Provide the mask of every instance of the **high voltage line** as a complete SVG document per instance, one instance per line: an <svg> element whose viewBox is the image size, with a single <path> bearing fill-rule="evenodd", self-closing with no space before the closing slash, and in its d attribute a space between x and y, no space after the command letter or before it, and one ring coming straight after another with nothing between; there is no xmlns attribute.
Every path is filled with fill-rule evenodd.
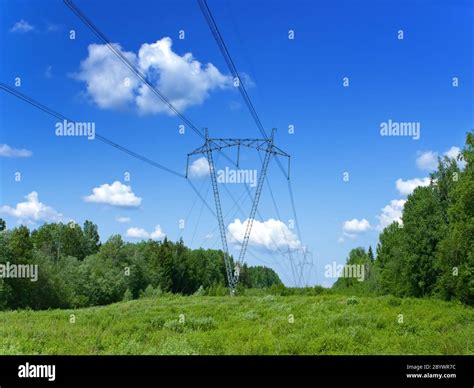
<svg viewBox="0 0 474 388"><path fill-rule="evenodd" d="M270 190L273 202L279 216L279 212L276 205L266 173L271 155L290 156L273 144L274 131L269 139L242 81L217 26L210 10L205 0L198 0L199 4L214 37L235 80L243 98L258 128L264 139L253 139L261 142L256 146L252 143L250 147L265 151L265 157L262 163L262 168L260 177L252 204L250 216L247 220L245 233L235 271L232 271L230 256L228 252L227 241L221 207L221 203L215 173L215 168L212 156L213 151L219 152L229 161L238 168L239 161L233 162L221 149L233 146L249 146L248 139L211 139L207 133L203 134L195 124L172 104L168 98L149 82L146 76L114 45L106 37L70 0L63 1L99 39L104 42L114 55L131 71L173 112L199 136L205 140L205 145L196 151L205 151L208 160L216 208L216 213L212 210L205 199L190 180L186 179L193 190L214 217L218 220L224 252L224 257L229 286L233 294L238 280L239 266L243 261L250 237L253 221L256 213L261 217L257 209L264 181L266 180ZM187 170L185 175L167 167L114 142L106 137L96 133L97 139L139 160L179 177L187 178ZM5 84L0 83L0 88L45 112L59 119L74 123L73 121ZM279 159L276 158L279 167L287 177L292 206L298 233L301 237L289 174L289 161L286 175ZM291 256L290 249L288 249L292 270L294 277L293 262ZM249 188L245 185L246 192L252 200Z"/></svg>
<svg viewBox="0 0 474 388"><path fill-rule="evenodd" d="M64 0L64 2L73 12L111 51L130 70L184 122L193 129L193 131L205 140L204 150L208 161L216 209L216 216L218 220L224 254L224 258L229 286L232 294L234 293L240 270L239 266L243 261L248 243L256 211L261 194L270 157L274 153L273 136L269 139L261 123L242 82L241 82L236 68L227 50L213 19L209 9L205 3L200 3L201 7L218 43L234 77L237 77L239 89L257 124L267 146L266 151L267 151L261 171L261 183L258 184L253 201L250 216L248 219L237 266L233 269L228 249L227 239L222 212L220 195L217 184L215 168L212 155L213 151L215 150L223 154L226 158L232 162L222 151L222 145L213 146L217 139L211 139L208 135L207 129L205 135L200 131L196 125L173 105L164 94L148 81L145 75L114 45L110 41L78 7L70 0ZM237 145L240 150L240 143Z"/></svg>
<svg viewBox="0 0 474 388"><path fill-rule="evenodd" d="M264 138L268 139L264 127L248 94L232 58L209 7L206 0L198 0L199 5L208 25L215 40L220 50L231 73L238 82L238 86L242 96L254 120L257 127ZM280 160L276 158L277 163L284 175L287 175L289 193L298 234L301 240L302 237L296 210L292 187L290 178L289 163L288 164L288 171L285 173ZM267 183L269 187L274 205L276 206L271 188L267 177ZM289 249L290 262L292 262L291 254ZM304 260L306 260L306 254L305 256Z"/></svg>
<svg viewBox="0 0 474 388"><path fill-rule="evenodd" d="M152 160L129 149L116 143L104 136L96 132L95 135L96 138L104 143L109 145L133 157L151 165L174 175L184 178L184 174L178 172ZM62 121L66 121L71 123L75 123L75 121L70 119L24 94L17 91L13 88L1 82L0 83L0 88L18 98L26 102L52 116L57 118Z"/></svg>

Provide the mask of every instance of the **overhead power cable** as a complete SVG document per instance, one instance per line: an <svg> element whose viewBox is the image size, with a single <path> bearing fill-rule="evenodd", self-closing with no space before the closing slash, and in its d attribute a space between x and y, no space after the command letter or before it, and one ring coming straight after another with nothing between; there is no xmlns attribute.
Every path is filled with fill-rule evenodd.
<svg viewBox="0 0 474 388"><path fill-rule="evenodd" d="M198 0L199 5L209 27L231 73L235 77L239 80L239 89L246 104L259 130L266 139L267 137L264 128L258 115L241 79L233 60L229 52L206 0ZM288 183L288 188L295 222L300 241L302 237L297 215L293 192L289 172L289 164L288 167L288 171L286 174L279 159L276 157L278 165L287 179Z"/></svg>
<svg viewBox="0 0 474 388"><path fill-rule="evenodd" d="M264 138L268 139L266 132L248 94L244 84L229 52L221 34L210 9L207 4L206 0L198 0L199 5L211 31L217 43L229 69L237 83L240 92L259 130Z"/></svg>
<svg viewBox="0 0 474 388"><path fill-rule="evenodd" d="M125 66L137 76L159 99L186 124L199 136L204 139L205 137L202 131L187 117L175 107L167 97L150 82L142 71L141 71L115 46L71 0L63 0L66 6L94 33L111 51L117 58L123 62ZM237 166L235 162L231 159L220 149L216 150L223 155L222 156L235 166ZM211 138L211 144L213 141Z"/></svg>
<svg viewBox="0 0 474 388"><path fill-rule="evenodd" d="M152 160L112 141L106 137L96 132L95 134L95 138L135 158L176 176L184 178L184 174L178 172ZM52 116L62 121L66 121L72 123L76 123L76 122L42 104L28 96L1 82L0 83L0 88L14 96L26 102Z"/></svg>
<svg viewBox="0 0 474 388"><path fill-rule="evenodd" d="M114 45L110 41L92 22L91 20L86 17L72 1L68 0L64 0L64 2L76 15L101 41L105 43L110 50L145 84L153 93L161 99L163 103L194 131L202 138L204 138L203 133L185 116L168 100L168 98L149 82L144 74Z"/></svg>

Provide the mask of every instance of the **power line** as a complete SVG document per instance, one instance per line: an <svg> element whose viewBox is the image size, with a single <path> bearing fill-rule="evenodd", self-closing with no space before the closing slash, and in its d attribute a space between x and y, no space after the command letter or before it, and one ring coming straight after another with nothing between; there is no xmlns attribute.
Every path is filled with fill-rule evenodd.
<svg viewBox="0 0 474 388"><path fill-rule="evenodd" d="M244 86L240 79L240 77L235 65L225 43L206 0L198 0L198 3L210 29L215 39L231 73L239 80L239 89L246 104L258 128L264 137L267 138L266 134L260 119ZM292 207L292 211L294 216L298 234L301 241L302 237L299 225L293 193L290 177L289 166L289 160L288 163L288 170L286 175L280 161L277 157L276 157L278 165L286 177L288 182L288 188Z"/></svg>
<svg viewBox="0 0 474 388"><path fill-rule="evenodd" d="M296 276L294 268L293 257L292 257L289 245L289 240L287 235L283 227L282 223L280 223L280 228L282 232L285 237L288 247L288 255L289 257L291 270L294 282L297 283L296 278ZM275 199L272 188L271 187L269 179L267 174L266 179L266 181L271 197L276 214L279 221L282 222L280 212ZM284 253L280 250L280 255L281 253L284 258ZM260 160L262 160L260 155L259 153Z"/></svg>
<svg viewBox="0 0 474 388"><path fill-rule="evenodd" d="M115 47L110 41L76 5L70 0L63 0L66 6L68 6L85 25L111 50L114 55L119 59L157 96L186 124L199 136L204 139L204 133L187 117L174 106L166 96L147 80L146 76L129 60L124 56L122 52ZM235 165L234 161L227 156L223 151L219 149L219 153L231 163Z"/></svg>
<svg viewBox="0 0 474 388"><path fill-rule="evenodd" d="M75 121L70 119L58 112L42 104L30 97L17 91L11 87L1 82L0 83L0 89L2 89L8 93L24 101L38 109L60 120L72 123L76 123ZM173 170L154 161L129 149L118 144L96 132L95 137L99 140L135 158L162 170L185 179L185 175ZM192 182L188 178L186 180L198 197L214 217L217 218L216 214L212 209Z"/></svg>
<svg viewBox="0 0 474 388"><path fill-rule="evenodd" d="M184 178L184 174L178 172L152 160L112 141L106 137L96 132L95 137L99 140L135 158L176 176ZM72 123L76 123L75 121L70 119L33 99L17 91L11 87L1 82L0 83L0 88L14 96L26 102L48 114L62 121L66 121Z"/></svg>
<svg viewBox="0 0 474 388"><path fill-rule="evenodd" d="M298 234L301 240L301 238L302 238L297 215L296 210L295 202L292 188L291 181L288 176L287 182L290 198L292 209L294 216ZM284 176L285 175L286 175L285 171L279 159L276 159L278 165Z"/></svg>
<svg viewBox="0 0 474 388"><path fill-rule="evenodd" d="M248 94L230 54L219 30L211 11L208 6L206 0L198 0L199 5L211 31L216 41L232 75L237 79L239 89L244 100L258 128L265 139L269 139L257 113Z"/></svg>
<svg viewBox="0 0 474 388"><path fill-rule="evenodd" d="M165 95L164 95L148 81L145 75L131 63L129 59L125 57L125 55L113 45L105 35L93 24L91 20L86 17L72 1L68 0L64 0L64 2L76 15L98 38L104 42L107 46L130 70L157 96L167 105L169 109L173 112L194 131L202 138L204 137L201 131L169 101Z"/></svg>
<svg viewBox="0 0 474 388"><path fill-rule="evenodd" d="M208 150L208 160L212 158L212 154L211 145L214 141L206 136L182 113L155 87L149 82L144 74L134 66L134 64L114 45L110 42L107 38L79 9L71 0L64 0L64 2L78 17L121 61L172 111L197 134L202 138L206 138ZM243 98L249 109L258 127L264 138L268 141L268 137L244 86L240 79L240 77L215 22L215 21L205 0L199 0L202 11L228 65L231 72L239 81L238 86ZM252 209L243 244L239 261L243 259L247 245L256 209L260 195L258 189L257 191ZM190 185L206 206L218 219L218 221L222 221L220 205L220 200L216 186L214 189L217 213L213 213L209 206L191 182L188 180ZM236 165L220 148L216 148L222 155L233 164ZM262 167L266 170L270 157L270 152L266 156L266 162ZM227 253L227 243L224 235L223 244L224 249ZM270 140L273 144L273 135ZM233 279L228 283L234 283Z"/></svg>

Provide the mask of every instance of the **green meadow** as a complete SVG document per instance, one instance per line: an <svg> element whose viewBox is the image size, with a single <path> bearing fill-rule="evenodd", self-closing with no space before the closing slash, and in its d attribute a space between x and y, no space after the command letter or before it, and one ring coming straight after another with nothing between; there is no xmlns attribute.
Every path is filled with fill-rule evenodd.
<svg viewBox="0 0 474 388"><path fill-rule="evenodd" d="M117 303L106 306L69 310L34 311L30 310L6 311L0 313L0 354L15 355L21 354L102 355L121 354L180 355L246 355L275 354L279 355L352 354L385 355L392 354L434 354L439 355L474 354L474 309L458 302L449 302L433 299L398 298L391 296L372 297L354 297L331 293L312 296L298 295L288 296L262 295L220 296L193 296L165 295Z"/></svg>

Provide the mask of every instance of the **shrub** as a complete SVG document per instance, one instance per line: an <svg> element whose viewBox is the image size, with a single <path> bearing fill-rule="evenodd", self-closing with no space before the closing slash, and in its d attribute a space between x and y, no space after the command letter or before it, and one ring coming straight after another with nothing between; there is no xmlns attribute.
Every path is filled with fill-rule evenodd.
<svg viewBox="0 0 474 388"><path fill-rule="evenodd" d="M163 318L159 317L155 317L150 320L150 326L155 329L161 329L163 328L165 324L165 320Z"/></svg>
<svg viewBox="0 0 474 388"><path fill-rule="evenodd" d="M192 295L197 296L201 296L205 295L206 292L205 291L204 287L201 285L196 292Z"/></svg>
<svg viewBox="0 0 474 388"><path fill-rule="evenodd" d="M128 287L124 294L123 299L123 301L129 301L133 299L133 296L131 291Z"/></svg>
<svg viewBox="0 0 474 388"><path fill-rule="evenodd" d="M359 304L359 300L356 296L352 296L347 299L347 305L352 305Z"/></svg>
<svg viewBox="0 0 474 388"><path fill-rule="evenodd" d="M401 299L397 297L391 296L387 299L387 305L393 307L400 306L401 304Z"/></svg>
<svg viewBox="0 0 474 388"><path fill-rule="evenodd" d="M144 290L140 292L140 298L152 298L162 296L163 293L160 287L158 287L154 289L152 285L150 283Z"/></svg>

